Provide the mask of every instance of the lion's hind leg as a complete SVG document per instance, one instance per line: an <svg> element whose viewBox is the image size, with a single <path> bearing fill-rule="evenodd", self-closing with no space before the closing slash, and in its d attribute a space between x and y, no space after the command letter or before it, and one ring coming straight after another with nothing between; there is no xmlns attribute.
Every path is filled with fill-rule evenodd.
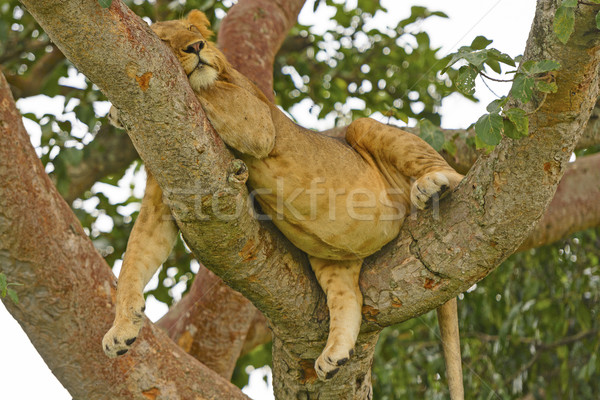
<svg viewBox="0 0 600 400"><path fill-rule="evenodd" d="M145 304L143 293L143 289L160 265L166 260L172 249L178 234L178 229L171 216L169 208L162 202L162 191L152 176L148 174L146 189L140 212L137 218L130 236L118 281L116 304L116 316L112 327L103 338L102 345L105 353L110 357L115 357L126 353L136 339L142 326Z"/></svg>
<svg viewBox="0 0 600 400"><path fill-rule="evenodd" d="M330 379L338 372L339 368L345 364L353 354L362 319L362 296L358 284L360 269L362 265L362 260L341 261L335 260L327 260L313 257L309 257L312 268L321 287L326 294L330 317L329 335L325 348L315 362L315 369L319 378L323 380Z"/></svg>
<svg viewBox="0 0 600 400"><path fill-rule="evenodd" d="M419 209L424 209L434 200L439 198L446 192L455 188L464 177L455 171L431 146L417 136L392 126L386 125L369 118L363 118L355 121L348 127L346 138L349 144L366 159L371 160L391 184L410 193L410 202ZM409 178L414 178L414 182L410 183Z"/></svg>

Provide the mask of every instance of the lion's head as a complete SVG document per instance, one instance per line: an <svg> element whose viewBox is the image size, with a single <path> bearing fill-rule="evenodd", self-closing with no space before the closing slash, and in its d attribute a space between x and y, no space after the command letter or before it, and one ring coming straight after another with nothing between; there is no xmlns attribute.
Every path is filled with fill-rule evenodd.
<svg viewBox="0 0 600 400"><path fill-rule="evenodd" d="M205 14L195 9L184 19L160 22L154 23L151 27L161 40L165 42L172 50L181 63L193 89L199 91L212 85L227 68L227 62L223 54L217 49L215 44L208 40L213 34L210 28L210 24Z"/></svg>

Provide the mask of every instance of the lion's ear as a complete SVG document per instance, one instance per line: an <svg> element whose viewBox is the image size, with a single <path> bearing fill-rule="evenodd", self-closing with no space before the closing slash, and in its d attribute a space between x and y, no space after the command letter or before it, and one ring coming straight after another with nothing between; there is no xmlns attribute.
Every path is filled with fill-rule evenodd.
<svg viewBox="0 0 600 400"><path fill-rule="evenodd" d="M195 26L206 39L210 38L213 34L213 32L210 28L210 22L204 13L198 10L192 10L187 17L187 21Z"/></svg>

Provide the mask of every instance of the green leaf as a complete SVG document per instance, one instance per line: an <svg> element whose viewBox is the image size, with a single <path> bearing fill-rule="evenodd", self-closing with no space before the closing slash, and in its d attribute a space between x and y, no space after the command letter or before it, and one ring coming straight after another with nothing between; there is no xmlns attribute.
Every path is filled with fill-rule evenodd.
<svg viewBox="0 0 600 400"><path fill-rule="evenodd" d="M574 13L574 8L561 5L557 10L555 16L553 25L553 29L559 40L564 44L566 44L574 29L575 18Z"/></svg>
<svg viewBox="0 0 600 400"><path fill-rule="evenodd" d="M318 0L314 2L313 7L313 13L316 12L317 9L320 4L321 4L322 0Z"/></svg>
<svg viewBox="0 0 600 400"><path fill-rule="evenodd" d="M457 147L454 141L452 140L448 141L445 141L442 147L442 149L446 151L447 153L453 157L455 156L457 151Z"/></svg>
<svg viewBox="0 0 600 400"><path fill-rule="evenodd" d="M503 128L505 136L506 136L512 139L520 139L521 137L514 123L507 119L503 119Z"/></svg>
<svg viewBox="0 0 600 400"><path fill-rule="evenodd" d="M439 129L431 122L428 120L420 120L419 125L420 131L419 136L424 140L437 151L441 151L445 141L444 133Z"/></svg>
<svg viewBox="0 0 600 400"><path fill-rule="evenodd" d="M499 74L503 73L502 72L502 70L500 64L497 60L488 58L485 62L485 64L489 66L493 71Z"/></svg>
<svg viewBox="0 0 600 400"><path fill-rule="evenodd" d="M485 114L481 116L475 124L475 131L478 138L484 143L488 145L493 146L497 145L500 141L502 137L503 123L503 118L498 114L494 113L492 114Z"/></svg>
<svg viewBox="0 0 600 400"><path fill-rule="evenodd" d="M497 99L488 104L486 108L486 110L490 113L498 113L501 109L507 102L508 100L506 96L504 96L499 99Z"/></svg>
<svg viewBox="0 0 600 400"><path fill-rule="evenodd" d="M472 42L470 46L473 50L480 50L485 48L494 41L488 39L483 36L477 36Z"/></svg>
<svg viewBox="0 0 600 400"><path fill-rule="evenodd" d="M515 57L515 59L514 59L509 55L505 53L503 53L496 49L492 48L487 50L488 60L492 59L493 60L497 60L498 62L506 64L510 66L516 66L517 59L521 56Z"/></svg>
<svg viewBox="0 0 600 400"><path fill-rule="evenodd" d="M467 65L460 67L458 75L455 81L456 87L458 91L466 95L473 95L475 92L475 80L479 72L471 66Z"/></svg>
<svg viewBox="0 0 600 400"><path fill-rule="evenodd" d="M561 6L568 7L576 7L578 2L578 0L563 0Z"/></svg>
<svg viewBox="0 0 600 400"><path fill-rule="evenodd" d="M504 112L509 120L513 123L520 137L528 135L528 126L529 120L527 116L525 111L519 108L512 108Z"/></svg>
<svg viewBox="0 0 600 400"><path fill-rule="evenodd" d="M15 290L9 288L8 290L7 288L7 294L9 298L14 302L12 303L18 304L19 301L18 296Z"/></svg>
<svg viewBox="0 0 600 400"><path fill-rule="evenodd" d="M109 8L111 5L113 0L98 0L102 8Z"/></svg>
<svg viewBox="0 0 600 400"><path fill-rule="evenodd" d="M558 88L556 83L554 82L536 81L536 85L535 86L538 91L545 93L556 93Z"/></svg>
<svg viewBox="0 0 600 400"><path fill-rule="evenodd" d="M596 15L596 25L599 30L600 28L600 10Z"/></svg>
<svg viewBox="0 0 600 400"><path fill-rule="evenodd" d="M522 64L521 68L521 72L528 74L528 75L544 73L561 69L561 64L559 62L552 60L548 60L536 61L530 60Z"/></svg>
<svg viewBox="0 0 600 400"><path fill-rule="evenodd" d="M398 111L394 113L394 117L402 121L407 124L408 124L409 120L408 114L407 116L406 113Z"/></svg>
<svg viewBox="0 0 600 400"><path fill-rule="evenodd" d="M430 13L431 16L437 16L441 18L449 18L449 16L445 13L441 11L435 11Z"/></svg>
<svg viewBox="0 0 600 400"><path fill-rule="evenodd" d="M511 94L517 99L524 103L530 102L533 93L533 89L535 85L535 79L532 77L521 73L517 73L514 80L513 85L511 89Z"/></svg>
<svg viewBox="0 0 600 400"><path fill-rule="evenodd" d="M481 67L487 58L488 56L487 50L478 50L473 52L465 54L464 59L471 64L477 67Z"/></svg>

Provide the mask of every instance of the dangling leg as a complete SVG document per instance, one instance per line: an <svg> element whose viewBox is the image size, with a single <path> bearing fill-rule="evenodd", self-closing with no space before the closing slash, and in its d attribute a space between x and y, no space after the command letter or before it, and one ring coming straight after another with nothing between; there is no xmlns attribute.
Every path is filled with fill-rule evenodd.
<svg viewBox="0 0 600 400"><path fill-rule="evenodd" d="M146 188L140 212L136 220L129 239L117 287L116 314L113 326L103 338L102 345L105 352L109 357L115 357L126 353L137 337L141 328L145 306L143 294L143 289L158 268L166 259L172 250L178 234L178 229L171 216L169 208L162 202L162 191L152 176L148 173Z"/></svg>
<svg viewBox="0 0 600 400"><path fill-rule="evenodd" d="M368 118L362 118L355 121L349 126L346 135L347 140L363 157L372 159L387 179L397 186L403 186L402 180L408 178L415 178L410 190L410 203L423 210L434 196L440 196L449 189L454 189L464 177L452 169L442 157L428 144L417 136L394 127L383 124Z"/></svg>
<svg viewBox="0 0 600 400"><path fill-rule="evenodd" d="M391 184L403 190L408 189L409 182L407 178L416 178L410 187L410 202L419 209L424 209L432 199L438 198L449 189L454 189L464 177L452 169L446 162L431 146L415 135L378 122L372 119L364 118L355 121L347 128L346 139L364 158L373 162ZM460 350L460 343L456 305L456 298L438 308L438 314L451 396L451 400L462 400L464 396Z"/></svg>
<svg viewBox="0 0 600 400"><path fill-rule="evenodd" d="M321 380L330 379L337 373L340 367L346 363L353 354L362 319L362 296L358 284L360 269L362 265L362 260L341 261L333 260L327 260L313 257L309 257L312 268L321 287L326 294L330 317L329 335L325 348L315 363L315 370Z"/></svg>

